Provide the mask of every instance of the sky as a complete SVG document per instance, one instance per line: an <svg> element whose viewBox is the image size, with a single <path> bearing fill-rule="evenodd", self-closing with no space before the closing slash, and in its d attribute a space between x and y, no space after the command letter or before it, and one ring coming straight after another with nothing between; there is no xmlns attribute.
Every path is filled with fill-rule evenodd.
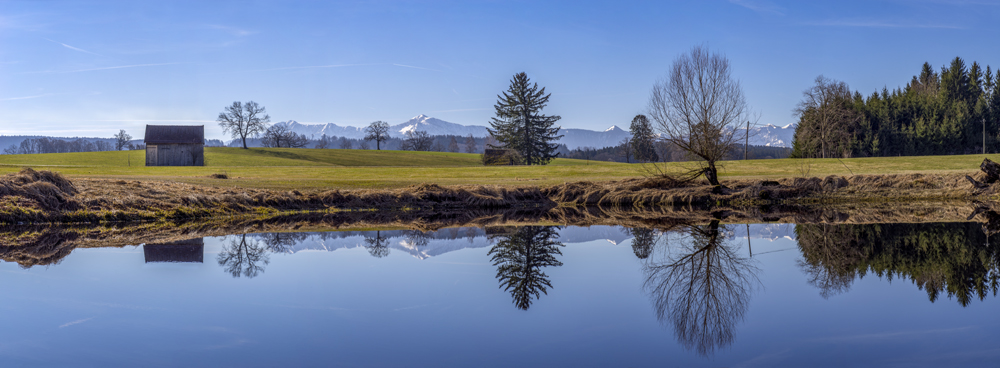
<svg viewBox="0 0 1000 368"><path fill-rule="evenodd" d="M562 116L561 127L603 130L614 124L626 128L634 115L645 112L652 84L664 77L673 60L698 44L726 56L761 124L787 125L797 121L792 111L818 75L842 81L863 94L904 86L926 61L938 69L956 57L1000 67L1000 0L936 1L791 1L733 0L618 2L558 1L217 1L0 1L0 134L107 137L122 129L139 138L146 124L205 124L207 138L227 138L214 120L233 101L255 101L265 106L272 120L363 126L380 119L395 125L421 114L464 125L488 125L497 97L521 71L552 95L544 113Z"/></svg>

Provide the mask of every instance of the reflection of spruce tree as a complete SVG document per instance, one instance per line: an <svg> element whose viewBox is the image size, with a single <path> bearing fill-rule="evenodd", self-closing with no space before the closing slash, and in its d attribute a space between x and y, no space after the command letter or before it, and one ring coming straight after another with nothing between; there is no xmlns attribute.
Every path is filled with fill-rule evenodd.
<svg viewBox="0 0 1000 368"><path fill-rule="evenodd" d="M908 278L927 293L930 300L935 301L943 291L950 297L954 296L961 305L967 306L975 296L981 300L991 294L995 295L1000 287L1000 245L997 239L989 241L980 223L878 224L852 225L805 224L796 226L797 239L804 259L800 266L810 277L812 284L820 288L822 295L830 295L847 290L855 278L861 278L870 272L890 280L894 278Z"/></svg>
<svg viewBox="0 0 1000 368"><path fill-rule="evenodd" d="M554 240L557 236L556 227L547 227L527 226L517 228L514 232L506 235L498 235L490 236L490 240L496 240L496 244L491 248L488 254L492 257L493 265L498 267L496 276L500 282L500 287L510 292L513 298L513 302L519 309L528 310L532 301L532 294L536 300L543 293L547 294L547 289L552 287L547 275L542 271L542 267L558 266L563 264L554 257L561 254L560 248L563 244Z"/></svg>
<svg viewBox="0 0 1000 368"><path fill-rule="evenodd" d="M225 267L226 272L230 273L235 278L242 276L249 278L255 277L264 271L264 266L268 264L269 260L266 247L252 239L248 240L246 234L242 234L237 238L230 240L229 244L223 247L217 258L219 265Z"/></svg>
<svg viewBox="0 0 1000 368"><path fill-rule="evenodd" d="M716 348L730 345L734 340L735 325L743 319L754 289L759 283L755 273L759 271L750 258L740 255L736 245L727 243L717 220L713 220L709 225L687 227L687 242L679 242L678 248L673 249L661 259L649 258L644 269L647 278L644 287L650 293L658 319L662 322L669 320L673 327L677 338L687 349L695 349L702 355L711 355Z"/></svg>
<svg viewBox="0 0 1000 368"><path fill-rule="evenodd" d="M631 245L636 256L640 259L645 259L649 257L658 238L655 230L648 228L628 228L626 229L633 237Z"/></svg>
<svg viewBox="0 0 1000 368"><path fill-rule="evenodd" d="M389 254L390 250L388 246L388 242L389 238L381 236L380 231L377 231L374 237L366 236L364 240L366 244L364 245L371 255L377 258L381 258L386 256Z"/></svg>

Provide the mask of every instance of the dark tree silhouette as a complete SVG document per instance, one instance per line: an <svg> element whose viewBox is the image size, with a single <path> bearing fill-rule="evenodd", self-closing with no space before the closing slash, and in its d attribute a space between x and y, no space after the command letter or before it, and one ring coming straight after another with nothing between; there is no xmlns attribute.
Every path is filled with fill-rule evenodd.
<svg viewBox="0 0 1000 368"><path fill-rule="evenodd" d="M502 147L516 151L524 158L524 162L529 165L543 165L558 156L557 149L559 144L551 143L564 136L558 134L560 127L553 125L562 117L556 116L541 115L541 110L547 105L550 94L546 94L544 87L539 90L537 83L531 84L526 74L522 72L515 75L511 81L509 89L498 96L498 100L495 106L496 116L490 121L491 127L486 128L492 137L502 144Z"/></svg>
<svg viewBox="0 0 1000 368"><path fill-rule="evenodd" d="M760 282L756 275L759 270L751 259L740 254L735 244L728 243L718 220L713 220L709 225L688 226L685 231L687 236L680 238L679 245L662 259L648 258L644 270L646 277L644 288L650 293L658 320L672 325L677 339L684 346L706 356L710 355L718 348L731 345L734 341L736 324L742 321L753 293Z"/></svg>
<svg viewBox="0 0 1000 368"><path fill-rule="evenodd" d="M658 239L658 235L656 230L648 228L628 228L627 230L633 237L631 245L636 256L640 259L645 259L649 257Z"/></svg>
<svg viewBox="0 0 1000 368"><path fill-rule="evenodd" d="M249 137L255 137L266 131L270 118L266 111L265 107L253 101L249 101L244 104L236 100L232 105L224 108L224 112L220 113L217 120L224 132L230 133L234 139L239 139L242 141L243 149L247 149L246 139Z"/></svg>
<svg viewBox="0 0 1000 368"><path fill-rule="evenodd" d="M380 150L380 144L385 141L389 139L388 130L389 132L389 126L387 122L381 121L375 121L368 126L364 130L366 134L363 141L375 140L377 146L377 150ZM367 149L366 147L361 149Z"/></svg>
<svg viewBox="0 0 1000 368"><path fill-rule="evenodd" d="M247 234L242 234L238 238L234 237L222 250L217 257L218 264L222 267L235 278L242 277L253 278L264 272L264 268L269 262L266 245L256 242L253 238L247 239Z"/></svg>
<svg viewBox="0 0 1000 368"><path fill-rule="evenodd" d="M519 309L527 310L532 302L532 295L537 300L543 292L547 295L547 289L552 287L547 275L542 271L542 267L552 267L561 266L562 262L556 260L556 255L561 255L560 247L565 246L556 240L558 227L525 226L516 228L511 234L490 236L491 241L495 240L496 244L489 251L493 265L498 267L496 276L500 283L500 287L510 292L513 298L513 302Z"/></svg>
<svg viewBox="0 0 1000 368"><path fill-rule="evenodd" d="M380 231L376 231L375 237L365 236L365 247L369 252L373 256L377 258L382 258L389 255L390 249L388 248L388 244L389 238L381 236Z"/></svg>

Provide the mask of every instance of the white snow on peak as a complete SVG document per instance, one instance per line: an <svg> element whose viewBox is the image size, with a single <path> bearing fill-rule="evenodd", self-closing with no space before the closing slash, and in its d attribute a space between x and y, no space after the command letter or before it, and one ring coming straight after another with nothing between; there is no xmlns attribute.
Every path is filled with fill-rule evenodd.
<svg viewBox="0 0 1000 368"><path fill-rule="evenodd" d="M791 123L789 124L780 128L785 129L793 128L795 125L795 123Z"/></svg>
<svg viewBox="0 0 1000 368"><path fill-rule="evenodd" d="M605 130L605 132L613 131L617 130L621 130L620 128L615 125L612 125L612 126Z"/></svg>

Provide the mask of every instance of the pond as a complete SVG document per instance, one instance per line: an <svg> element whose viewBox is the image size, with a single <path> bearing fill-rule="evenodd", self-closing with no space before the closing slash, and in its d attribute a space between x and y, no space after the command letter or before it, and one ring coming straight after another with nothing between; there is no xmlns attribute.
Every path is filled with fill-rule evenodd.
<svg viewBox="0 0 1000 368"><path fill-rule="evenodd" d="M77 248L65 251L50 246L5 253L2 265L4 293L0 303L0 358L5 366L239 366L636 366L981 366L994 364L1000 356L1000 320L996 298L1000 249L978 222L903 224L728 224L711 222L655 229L614 226L486 226L450 227L432 231L402 230L254 233L204 237L118 247Z"/></svg>

